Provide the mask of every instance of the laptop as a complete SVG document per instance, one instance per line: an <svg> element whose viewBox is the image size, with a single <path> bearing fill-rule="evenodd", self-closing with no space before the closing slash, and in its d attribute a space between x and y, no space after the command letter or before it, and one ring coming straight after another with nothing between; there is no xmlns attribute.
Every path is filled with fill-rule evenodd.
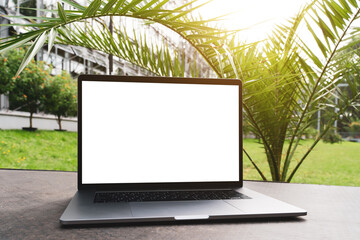
<svg viewBox="0 0 360 240"><path fill-rule="evenodd" d="M277 200L243 187L242 130L242 85L240 80L187 78L122 76L81 75L78 79L78 190L59 219L62 225L105 223L151 222L173 222L189 220L207 220L268 217L300 216L308 214L305 210Z"/></svg>

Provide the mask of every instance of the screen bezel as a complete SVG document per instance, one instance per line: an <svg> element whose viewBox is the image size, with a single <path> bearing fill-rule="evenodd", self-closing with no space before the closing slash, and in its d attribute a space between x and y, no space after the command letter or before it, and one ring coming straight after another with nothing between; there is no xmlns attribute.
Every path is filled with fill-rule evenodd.
<svg viewBox="0 0 360 240"><path fill-rule="evenodd" d="M243 144L242 139L242 84L240 80L234 79L197 78L181 78L167 77L121 76L97 75L80 75L78 78L78 190L95 190L99 191L106 190L158 190L199 189L220 189L239 188L243 186L243 165L242 148ZM98 184L83 184L82 181L82 83L85 81L124 82L162 83L189 84L200 84L223 85L239 85L239 169L239 181L221 182L195 182L147 183L126 183L118 184L120 183Z"/></svg>

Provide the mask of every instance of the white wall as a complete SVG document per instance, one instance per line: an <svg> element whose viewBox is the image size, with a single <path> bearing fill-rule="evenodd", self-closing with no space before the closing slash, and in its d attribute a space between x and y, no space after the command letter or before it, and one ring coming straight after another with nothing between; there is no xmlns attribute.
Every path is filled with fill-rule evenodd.
<svg viewBox="0 0 360 240"><path fill-rule="evenodd" d="M29 119L30 113L6 110L0 110L0 129L22 129L22 127L29 127ZM33 127L44 130L53 130L59 128L57 121L54 115L38 114L33 114ZM72 131L77 132L77 118L62 118L62 128L68 131Z"/></svg>

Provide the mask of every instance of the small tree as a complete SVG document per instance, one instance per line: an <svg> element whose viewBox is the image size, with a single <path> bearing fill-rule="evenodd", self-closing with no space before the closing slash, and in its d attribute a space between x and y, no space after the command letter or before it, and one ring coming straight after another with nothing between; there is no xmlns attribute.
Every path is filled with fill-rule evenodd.
<svg viewBox="0 0 360 240"><path fill-rule="evenodd" d="M47 113L54 114L57 118L58 123L59 127L59 130L62 130L61 117L74 116L77 114L77 103L76 86L75 82L68 73L62 71L62 74L54 77L46 82L43 93L42 100L43 105L42 106L42 110Z"/></svg>
<svg viewBox="0 0 360 240"><path fill-rule="evenodd" d="M43 90L45 85L46 79L50 78L49 69L44 71L44 63L42 62L35 63L35 61L31 61L31 62L24 70L20 75L15 78L14 87L10 95L10 102L13 104L12 108L21 109L30 112L30 130L33 129L33 122L32 124L33 114L36 112L40 105L40 101L43 94Z"/></svg>

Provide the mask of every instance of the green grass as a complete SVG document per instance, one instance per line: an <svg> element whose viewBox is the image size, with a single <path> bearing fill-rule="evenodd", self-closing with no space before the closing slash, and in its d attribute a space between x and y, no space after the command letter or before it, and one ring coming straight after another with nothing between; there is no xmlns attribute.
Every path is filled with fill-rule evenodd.
<svg viewBox="0 0 360 240"><path fill-rule="evenodd" d="M52 170L77 171L77 133L69 132L44 131L30 132L19 130L0 130L0 168L21 169L39 169ZM329 144L320 142L310 154L298 171L292 182L334 185L355 186L360 186L360 143L347 142L343 142L339 144ZM270 179L270 175L264 152L262 145L257 143L257 140L251 139L244 139L244 146L251 155L253 159L264 172L267 178ZM259 175L246 157L244 157L244 179L251 180L261 180ZM311 144L312 140L302 141L297 154L294 160L298 161L302 155ZM294 168L294 163L289 167Z"/></svg>
<svg viewBox="0 0 360 240"><path fill-rule="evenodd" d="M305 160L298 170L292 181L298 183L306 183L332 185L355 186L360 186L360 143L350 142L345 142L334 144L324 143L321 140ZM257 140L251 139L244 139L244 148L249 152L251 157L264 173L267 178L270 179L270 173L262 145L257 143ZM260 180L261 178L246 156L244 156L244 179ZM294 156L294 160L290 167L289 173L293 168L313 142L313 140L304 140L298 148L297 154Z"/></svg>
<svg viewBox="0 0 360 240"><path fill-rule="evenodd" d="M21 130L0 130L0 168L23 169L35 169L52 170L77 171L77 133L71 132L43 131L29 132Z"/></svg>

